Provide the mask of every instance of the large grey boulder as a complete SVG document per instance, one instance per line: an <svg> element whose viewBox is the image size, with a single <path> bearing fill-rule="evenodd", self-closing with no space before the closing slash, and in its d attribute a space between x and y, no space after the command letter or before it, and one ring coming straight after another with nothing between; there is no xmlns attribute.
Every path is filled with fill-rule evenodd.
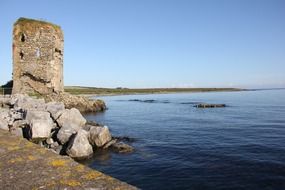
<svg viewBox="0 0 285 190"><path fill-rule="evenodd" d="M36 120L47 120L45 121L49 122L53 123L53 121L51 117L50 118L50 113L46 111L32 110L28 110L26 111L25 120L27 120L28 124L29 122L30 124L33 119Z"/></svg>
<svg viewBox="0 0 285 190"><path fill-rule="evenodd" d="M75 159L82 159L90 157L93 153L93 149L91 145L89 143L87 135L88 135L88 132L82 129L80 129L72 140L69 143L66 152L69 156Z"/></svg>
<svg viewBox="0 0 285 190"><path fill-rule="evenodd" d="M53 123L46 121L48 120L42 119L32 119L30 123L31 138L34 139L39 139L43 140L49 138L51 135L51 131L53 127Z"/></svg>
<svg viewBox="0 0 285 190"><path fill-rule="evenodd" d="M66 124L73 124L82 127L85 125L86 121L86 120L76 108L72 108L70 109L66 109L58 112L57 115L58 115L56 120L59 126L59 127L63 127L65 123Z"/></svg>
<svg viewBox="0 0 285 190"><path fill-rule="evenodd" d="M107 126L91 126L88 135L88 139L91 145L98 147L100 147L104 146L107 142L111 141L112 138L109 130Z"/></svg>
<svg viewBox="0 0 285 190"><path fill-rule="evenodd" d="M27 110L26 112L25 119L27 123L30 127L29 130L30 138L33 139L41 139L43 140L49 138L51 135L51 131L53 127L54 129L54 123L51 117L50 118L50 113L46 111L32 110Z"/></svg>
<svg viewBox="0 0 285 190"><path fill-rule="evenodd" d="M81 127L82 126L77 125L73 123L67 122L68 123L64 123L62 127L60 129L57 134L57 138L61 144L63 144L67 143L72 135L77 133Z"/></svg>
<svg viewBox="0 0 285 190"><path fill-rule="evenodd" d="M61 115L57 113L66 109L65 108L65 107L63 103L61 102L48 102L47 104L46 102L46 106L45 110L49 112L54 120L58 119L57 117Z"/></svg>

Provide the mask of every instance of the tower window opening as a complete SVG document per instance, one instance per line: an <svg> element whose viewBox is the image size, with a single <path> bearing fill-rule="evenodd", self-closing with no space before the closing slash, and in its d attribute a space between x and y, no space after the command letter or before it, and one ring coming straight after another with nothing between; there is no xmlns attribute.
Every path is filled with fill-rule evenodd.
<svg viewBox="0 0 285 190"><path fill-rule="evenodd" d="M21 40L20 38L21 42L25 42L26 40L26 38L24 34L22 32L21 36Z"/></svg>
<svg viewBox="0 0 285 190"><path fill-rule="evenodd" d="M19 55L20 55L21 60L23 60L24 56L24 53L21 51Z"/></svg>

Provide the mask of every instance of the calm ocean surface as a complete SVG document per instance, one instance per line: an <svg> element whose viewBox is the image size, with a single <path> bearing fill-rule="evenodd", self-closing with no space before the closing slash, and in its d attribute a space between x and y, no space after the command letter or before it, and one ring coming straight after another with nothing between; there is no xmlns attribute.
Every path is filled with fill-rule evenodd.
<svg viewBox="0 0 285 190"><path fill-rule="evenodd" d="M102 97L106 102L109 109L106 112L94 115L84 115L89 120L93 120L109 126L113 135L133 137L137 140L131 144L137 150L131 154L119 154L108 152L98 153L90 160L85 163L91 167L143 189L151 189L155 190L164 189L174 190L181 189L220 189L279 190L285 189L285 90L268 90L266 91L226 92L200 93L163 94L155 95L137 95ZM193 107L196 103L225 103L229 107L221 108L200 109ZM128 101L136 99L141 101Z"/></svg>

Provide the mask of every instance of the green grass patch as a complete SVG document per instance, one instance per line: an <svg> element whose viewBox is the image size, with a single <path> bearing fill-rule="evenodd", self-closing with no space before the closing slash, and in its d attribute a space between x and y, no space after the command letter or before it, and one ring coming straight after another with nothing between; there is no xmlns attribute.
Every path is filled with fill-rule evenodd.
<svg viewBox="0 0 285 190"><path fill-rule="evenodd" d="M120 88L102 88L90 87L72 86L68 86L70 87L65 87L65 92L66 92L77 95L81 94L85 94L108 95L114 95L135 94L149 94L166 93L170 93L189 92L207 92L228 91L240 91L243 89L231 88L150 88L140 89Z"/></svg>

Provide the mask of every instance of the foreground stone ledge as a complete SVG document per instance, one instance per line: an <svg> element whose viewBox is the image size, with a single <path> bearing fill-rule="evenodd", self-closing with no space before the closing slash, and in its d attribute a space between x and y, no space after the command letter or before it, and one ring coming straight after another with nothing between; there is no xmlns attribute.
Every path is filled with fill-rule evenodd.
<svg viewBox="0 0 285 190"><path fill-rule="evenodd" d="M102 190L117 189L127 190L138 189L135 187L127 184L104 174L98 171L89 168L76 162L70 158L57 155L49 150L41 147L28 141L25 139L14 136L4 130L0 130L0 189L20 190L53 189L63 189L67 190L72 189L82 189L89 190L94 189Z"/></svg>

